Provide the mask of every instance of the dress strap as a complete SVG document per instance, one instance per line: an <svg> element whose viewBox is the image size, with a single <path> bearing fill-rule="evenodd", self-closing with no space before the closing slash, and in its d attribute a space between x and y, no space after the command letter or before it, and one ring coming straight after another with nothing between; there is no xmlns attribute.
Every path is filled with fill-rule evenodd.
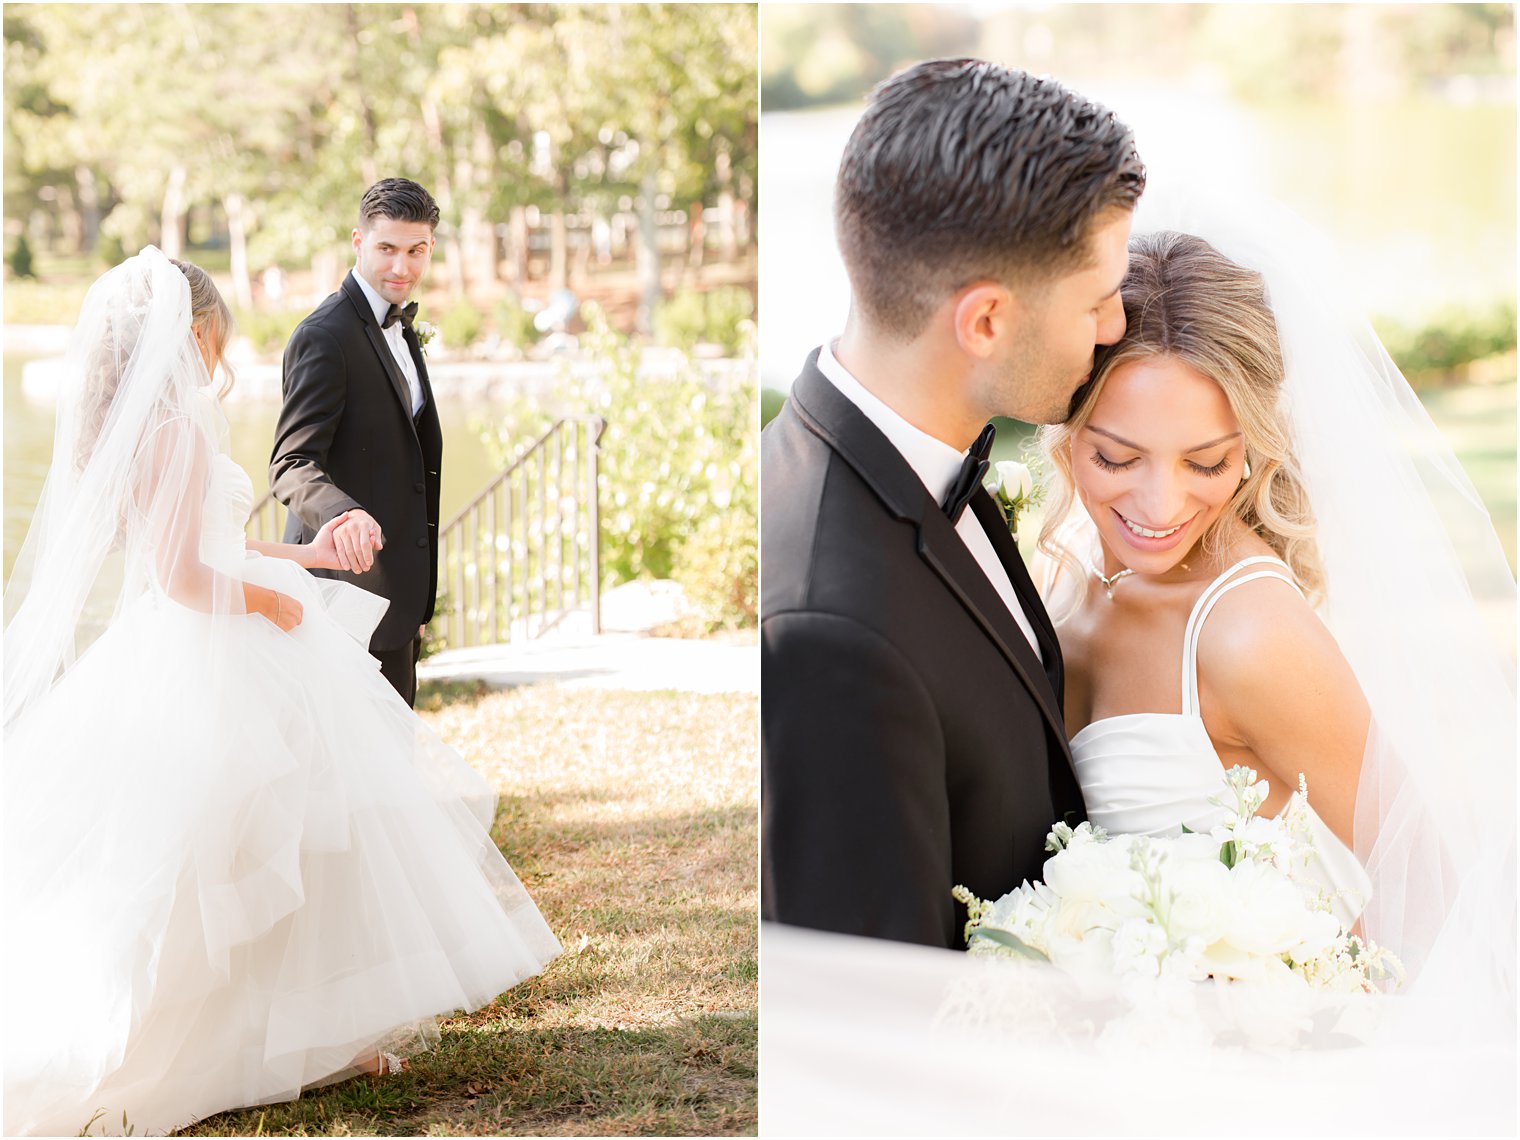
<svg viewBox="0 0 1520 1140"><path fill-rule="evenodd" d="M1197 645L1202 626L1215 604L1230 590L1251 581L1266 578L1275 578L1286 582L1302 595L1302 591L1292 577L1289 568L1278 558L1271 556L1252 556L1235 563L1212 581L1194 604L1185 632L1182 667L1182 711L1184 715L1200 715L1197 670ZM1275 568L1259 570L1237 577L1231 577L1246 566L1268 564Z"/></svg>

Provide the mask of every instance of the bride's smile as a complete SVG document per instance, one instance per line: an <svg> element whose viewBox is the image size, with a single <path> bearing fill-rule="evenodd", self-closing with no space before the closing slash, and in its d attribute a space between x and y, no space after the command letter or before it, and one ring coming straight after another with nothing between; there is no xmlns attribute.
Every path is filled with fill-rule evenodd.
<svg viewBox="0 0 1520 1140"><path fill-rule="evenodd" d="M1223 513L1243 479L1245 447L1241 428L1220 385L1182 361L1168 356L1146 356L1115 367L1104 380L1087 423L1073 435L1071 460L1076 493L1097 522L1108 574L1125 568L1153 576L1177 567Z"/></svg>

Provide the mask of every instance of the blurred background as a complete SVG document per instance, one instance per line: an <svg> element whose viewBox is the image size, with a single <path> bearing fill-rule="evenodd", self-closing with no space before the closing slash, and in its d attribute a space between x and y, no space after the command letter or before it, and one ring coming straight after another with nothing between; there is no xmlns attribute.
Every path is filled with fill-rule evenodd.
<svg viewBox="0 0 1520 1140"><path fill-rule="evenodd" d="M913 60L969 54L1052 77L1106 105L1133 128L1153 185L1248 186L1287 205L1329 234L1387 347L1455 448L1488 505L1513 569L1516 559L1515 367L1516 197L1515 32L1513 8L1497 4L1016 4L989 2L952 5L851 5L765 4L762 23L762 190L761 301L767 316L761 378L763 418L773 416L808 351L843 328L849 287L832 238L831 197L837 161L871 86ZM1017 456L1027 431L1009 422L1000 426L999 458Z"/></svg>
<svg viewBox="0 0 1520 1140"><path fill-rule="evenodd" d="M753 1135L756 1128L758 766L756 224L758 137L757 8L738 4L56 4L4 6L4 537L7 580L49 467L64 346L90 282L148 242L208 269L235 312L230 451L263 495L279 402L281 354L294 326L340 284L353 259L350 237L363 191L381 176L407 176L429 188L442 209L433 264L416 298L435 335L425 350L444 432L439 598L420 669L419 713L498 793L496 840L567 949L547 970L490 1007L444 1023L440 1042L404 1076L334 1083L292 1102L221 1114L188 1130L199 1135ZM277 537L281 511L256 509L251 534Z"/></svg>
<svg viewBox="0 0 1520 1140"><path fill-rule="evenodd" d="M744 575L746 551L719 565L728 535L681 554L705 517L730 510L754 416L755 224L758 118L756 9L741 5L371 4L44 4L7 6L4 15L5 572L8 576L49 461L58 360L88 284L150 241L209 270L236 313L239 334L229 354L238 382L227 402L233 453L262 495L279 398L279 358L293 327L338 285L352 263L350 236L363 190L379 177L405 175L429 187L443 211L432 268L416 300L437 334L427 353L445 430L444 519L470 499L548 419L573 411L605 413L603 533L608 586L642 576ZM742 582L698 583L710 596L739 595L703 618L705 625L744 623ZM659 470L688 451L701 454L695 469ZM619 383L590 377L617 353Z"/></svg>

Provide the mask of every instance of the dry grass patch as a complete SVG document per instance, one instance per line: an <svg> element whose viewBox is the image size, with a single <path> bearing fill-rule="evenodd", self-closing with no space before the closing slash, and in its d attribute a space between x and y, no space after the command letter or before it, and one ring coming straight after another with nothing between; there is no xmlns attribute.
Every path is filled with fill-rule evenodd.
<svg viewBox="0 0 1520 1140"><path fill-rule="evenodd" d="M540 686L495 692L468 685L425 686L418 705L425 718L489 780L500 796L494 836L566 948L542 976L521 984L485 1010L446 1020L438 1047L414 1059L411 1072L382 1080L362 1078L310 1093L293 1103L220 1114L187 1131L199 1135L748 1135L756 1131L758 701L754 696L615 692Z"/></svg>

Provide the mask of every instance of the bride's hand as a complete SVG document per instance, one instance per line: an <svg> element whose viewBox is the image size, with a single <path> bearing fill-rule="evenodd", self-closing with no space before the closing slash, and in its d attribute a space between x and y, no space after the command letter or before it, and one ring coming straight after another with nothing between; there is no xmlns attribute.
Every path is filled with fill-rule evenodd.
<svg viewBox="0 0 1520 1140"><path fill-rule="evenodd" d="M309 556L308 569L346 569L340 562L333 534L335 529L349 518L350 512L345 511L322 526L309 545Z"/></svg>
<svg viewBox="0 0 1520 1140"><path fill-rule="evenodd" d="M285 632L289 632L299 625L303 619L303 608L300 602L289 596L267 588L257 611Z"/></svg>

